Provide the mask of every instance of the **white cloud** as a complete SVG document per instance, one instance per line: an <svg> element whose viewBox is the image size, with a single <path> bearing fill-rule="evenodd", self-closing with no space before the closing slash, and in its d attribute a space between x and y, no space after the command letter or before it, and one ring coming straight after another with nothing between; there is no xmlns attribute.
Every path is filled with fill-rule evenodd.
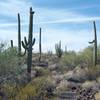
<svg viewBox="0 0 100 100"><path fill-rule="evenodd" d="M67 8L70 10L85 10L89 9L100 8L100 5L98 4L90 4L92 5L86 4L88 5L80 5L79 7L79 5L76 7Z"/></svg>
<svg viewBox="0 0 100 100"><path fill-rule="evenodd" d="M94 16L94 17L82 15L82 14L73 11L54 9L35 8L35 14L34 18L35 24L38 28L39 27L41 26L46 28L43 28L42 37L42 43L43 49L41 50L45 52L52 49L54 52L55 47L55 43L58 43L61 39L63 47L63 49L66 44L68 47L68 49L73 49L78 51L79 50L89 45L88 42L89 41L93 39L93 35L92 34L91 29L81 29L71 30L58 28L54 29L52 26L52 28L50 27L54 24L69 23L81 23L90 21L95 20L99 21L100 19L100 17L98 17ZM21 14L22 26L25 28L28 24L29 20L28 22L29 6L30 8L31 4L28 0L7 0L7 2L2 2L0 3L0 7L1 11L0 14L7 16L11 16L12 19L12 17L16 19L17 19L17 15L18 12L22 13ZM3 23L3 21L0 25L0 38L5 39L3 40L8 40L13 39L15 44L16 45L17 45L17 20L16 21L16 22L7 22ZM34 35L36 38L36 43L34 47L34 50L37 51L38 49L38 33L34 33ZM25 37L27 34L28 33L24 30L22 30L22 40L24 35ZM6 19L4 20L8 20L10 19ZM7 30L4 29L7 28ZM45 26L47 25L48 27Z"/></svg>
<svg viewBox="0 0 100 100"><path fill-rule="evenodd" d="M56 9L48 9L40 8L36 8L36 22L40 24L40 25L43 24L52 24L67 23L82 23L92 21L96 20L94 21L100 21L100 16L91 16L83 15L77 12L76 11L63 9L64 10Z"/></svg>
<svg viewBox="0 0 100 100"><path fill-rule="evenodd" d="M47 52L49 50L55 51L55 43L58 43L61 39L62 45L63 50L64 49L66 44L68 48L68 50L73 50L73 49L77 51L78 51L83 48L89 45L88 42L89 40L90 42L93 38L93 33L92 35L93 31L92 33L90 29L90 31L88 30L69 30L53 29L45 29L47 30L42 30L42 50L43 52ZM14 40L14 45L17 45L17 34L16 30L1 30L1 32L3 35L2 34L2 39L8 41L10 45L10 41L11 39ZM38 51L38 43L39 35L38 33L34 33L34 37L36 38L36 42L34 46L34 48L33 46L35 52ZM23 41L23 37L28 35L27 34L26 32L22 32L22 39Z"/></svg>
<svg viewBox="0 0 100 100"><path fill-rule="evenodd" d="M55 24L59 23L57 24L62 23L82 23L96 21L100 21L100 17L79 17L81 18L75 17L77 18L70 18L66 19L68 18L59 20L50 21L44 22L46 21L43 22L39 22L42 24Z"/></svg>
<svg viewBox="0 0 100 100"><path fill-rule="evenodd" d="M21 12L27 11L31 4L29 4L31 3L26 0L6 0L5 2L1 2L0 5L1 12L0 13L5 15L9 15L10 16L9 14L12 14L14 16L16 13Z"/></svg>
<svg viewBox="0 0 100 100"><path fill-rule="evenodd" d="M84 48L89 45L88 42L89 40L90 42L93 38L93 32L90 30L66 30L54 29L50 30L52 29L47 29L47 30L42 32L42 47L43 45L42 51L47 52L45 51L52 50L54 53L55 49L55 43L58 43L61 39L62 45L63 50L64 49L66 44L69 51L70 50L74 50L78 51ZM38 51L38 43L37 42L36 47L35 51L37 49Z"/></svg>

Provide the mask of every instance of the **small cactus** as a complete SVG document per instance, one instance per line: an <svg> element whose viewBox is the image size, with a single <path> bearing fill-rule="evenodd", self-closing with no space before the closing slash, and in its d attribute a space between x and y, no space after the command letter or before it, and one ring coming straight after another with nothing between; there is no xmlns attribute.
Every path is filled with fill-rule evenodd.
<svg viewBox="0 0 100 100"><path fill-rule="evenodd" d="M61 41L57 44L55 44L56 55L57 55L60 59L63 53L62 49L61 48Z"/></svg>
<svg viewBox="0 0 100 100"><path fill-rule="evenodd" d="M94 29L94 40L91 42L88 43L93 44L94 44L93 57L93 62L95 67L97 64L97 39L96 26L95 21L93 21Z"/></svg>

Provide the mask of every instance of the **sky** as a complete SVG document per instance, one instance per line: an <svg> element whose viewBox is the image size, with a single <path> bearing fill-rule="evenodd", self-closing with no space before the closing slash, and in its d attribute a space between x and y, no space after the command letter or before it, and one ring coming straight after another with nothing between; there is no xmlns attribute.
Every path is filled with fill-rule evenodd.
<svg viewBox="0 0 100 100"><path fill-rule="evenodd" d="M67 50L71 50L80 51L84 49L86 47L90 45L88 42L93 40L94 38L93 22L95 19L96 23L97 32L98 40L98 45L100 42L100 10L99 12L100 6L100 0L0 0L0 41L7 41L8 44L10 44L10 40L13 40L14 42L14 46L17 46L17 42L18 42L17 38L18 32L17 33L18 27L17 28L18 25L17 14L20 13L21 21L21 29L22 41L24 37L24 36L28 36L29 13L29 8L32 7L35 12L33 22L33 35L35 39L36 37L36 42L34 46L33 47L35 52L38 52L39 29L41 26L42 30L42 52L55 51L55 44L61 41L63 51L65 48L65 46L67 46Z"/></svg>

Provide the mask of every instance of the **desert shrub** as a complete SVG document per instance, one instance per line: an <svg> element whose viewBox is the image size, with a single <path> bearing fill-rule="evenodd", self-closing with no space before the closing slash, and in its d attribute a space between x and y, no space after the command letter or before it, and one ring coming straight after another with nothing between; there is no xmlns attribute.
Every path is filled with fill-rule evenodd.
<svg viewBox="0 0 100 100"><path fill-rule="evenodd" d="M51 57L53 54L54 53L50 50L46 53L49 54L47 55Z"/></svg>
<svg viewBox="0 0 100 100"><path fill-rule="evenodd" d="M93 45L89 46L86 48L81 52L79 52L78 58L79 56L78 60L81 62L83 62L87 64L89 68L90 67L93 66L93 46L91 46ZM97 58L100 62L100 45L98 45L97 54Z"/></svg>
<svg viewBox="0 0 100 100"><path fill-rule="evenodd" d="M93 47L91 46L88 47L83 50L83 51L79 53L78 58L79 62L83 62L87 64L88 66L92 66L93 64Z"/></svg>
<svg viewBox="0 0 100 100"><path fill-rule="evenodd" d="M13 98L17 95L18 95L18 94L21 89L21 87L16 84L12 83L7 83L3 84L3 86L2 91L6 94L7 98L10 98L8 99Z"/></svg>
<svg viewBox="0 0 100 100"><path fill-rule="evenodd" d="M50 73L49 69L45 68L38 68L40 69L36 68L34 69L36 72L36 76L43 76L47 75L45 76L50 75Z"/></svg>
<svg viewBox="0 0 100 100"><path fill-rule="evenodd" d="M62 60L63 65L67 66L68 67L69 65L69 69L72 68L73 68L80 64L80 65L84 65L83 64L88 66L92 66L92 64L93 60L92 62L93 56L93 47L91 46L88 47L83 50L83 51L75 53L77 52L73 51L69 51L66 53L64 53L64 55L61 60Z"/></svg>
<svg viewBox="0 0 100 100"><path fill-rule="evenodd" d="M42 96L44 95L44 97L50 98L54 96L54 93L55 85L51 83L53 82L48 81L47 79L41 87L40 92L41 97ZM42 94L43 95L41 95L41 94Z"/></svg>
<svg viewBox="0 0 100 100"><path fill-rule="evenodd" d="M70 52L65 53L61 60L61 61L63 64L63 65L68 67L69 65L69 69L75 67L76 65L76 59L77 55L76 52L72 51L68 51Z"/></svg>
<svg viewBox="0 0 100 100"><path fill-rule="evenodd" d="M52 82L50 78L46 76L44 77L38 77L34 79L24 87L20 90L17 96L15 96L14 100L49 100L44 98L48 98L49 95L50 97L52 93L49 93L53 91L54 87L52 83L50 82ZM53 90L49 92L48 92L50 88L50 90Z"/></svg>
<svg viewBox="0 0 100 100"><path fill-rule="evenodd" d="M0 43L0 75L7 75L11 73L14 73L20 70L21 68L22 67L18 65L18 59L17 52L17 48L16 47L12 48L11 48L4 43Z"/></svg>
<svg viewBox="0 0 100 100"><path fill-rule="evenodd" d="M10 100L32 100L29 98L33 98L31 99L34 100L33 97L35 97L38 93L41 86L44 81L45 78L41 77L43 78L36 78L33 82L33 80L25 86L23 87L17 86L16 88L16 85L12 84L8 84L8 83L4 85L4 86L3 90L6 91L7 96L9 99Z"/></svg>
<svg viewBox="0 0 100 100"><path fill-rule="evenodd" d="M91 65L88 69L88 71L87 75L89 80L94 80L98 77L100 77L100 65L98 65L94 67L92 66L91 68Z"/></svg>

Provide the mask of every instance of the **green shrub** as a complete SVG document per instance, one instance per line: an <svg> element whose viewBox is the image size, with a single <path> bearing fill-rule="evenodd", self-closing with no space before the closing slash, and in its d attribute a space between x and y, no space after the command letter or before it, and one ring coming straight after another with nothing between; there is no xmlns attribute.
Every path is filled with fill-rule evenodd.
<svg viewBox="0 0 100 100"><path fill-rule="evenodd" d="M36 68L38 69L35 68L36 72L36 76L45 76L50 75L50 71L46 68L38 68L40 69Z"/></svg>
<svg viewBox="0 0 100 100"><path fill-rule="evenodd" d="M88 66L92 66L93 64L93 48L94 47L90 46L86 48L81 52L80 51L77 59L79 61L78 64L79 62L82 63L82 62L87 64Z"/></svg>
<svg viewBox="0 0 100 100"><path fill-rule="evenodd" d="M75 53L77 52L73 51L67 51L67 53L64 53L63 58L62 56L61 62L63 66L67 66L69 69L73 69L75 67L80 64L81 65L83 65L83 64L87 66L92 66L93 64L93 47L91 46L88 47L83 50L83 51ZM84 66L84 67L85 67L86 66Z"/></svg>
<svg viewBox="0 0 100 100"><path fill-rule="evenodd" d="M75 66L76 66L76 56L77 58L76 52L72 51L68 51L70 52L65 53L61 60L63 61L61 62L65 65L63 66L69 66L71 68Z"/></svg>
<svg viewBox="0 0 100 100"><path fill-rule="evenodd" d="M8 47L10 46L6 47L8 46L4 43L0 43L0 75L7 75L11 73L15 73L17 70L22 69L19 67L22 67L18 65L18 59L17 52L17 48L16 47L12 48Z"/></svg>
<svg viewBox="0 0 100 100"><path fill-rule="evenodd" d="M54 86L50 83L51 79L48 77L38 77L34 79L19 91L18 95L13 99L16 100L45 100L46 96L48 96L48 93L46 91L47 88L51 88ZM46 100L48 100L47 98Z"/></svg>

